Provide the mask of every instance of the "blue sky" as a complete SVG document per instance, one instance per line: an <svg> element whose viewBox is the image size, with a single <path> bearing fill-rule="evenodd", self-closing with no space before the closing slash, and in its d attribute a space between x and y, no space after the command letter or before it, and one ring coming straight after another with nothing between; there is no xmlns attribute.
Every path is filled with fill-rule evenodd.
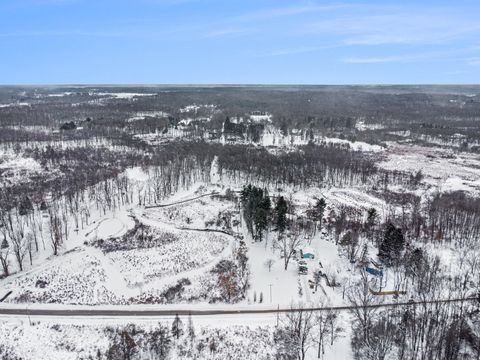
<svg viewBox="0 0 480 360"><path fill-rule="evenodd" d="M221 84L244 83L287 84L380 84L429 83L480 83L480 5L478 1L410 1L368 0L359 2L294 1L273 0L0 0L0 84L135 83L166 84Z"/></svg>

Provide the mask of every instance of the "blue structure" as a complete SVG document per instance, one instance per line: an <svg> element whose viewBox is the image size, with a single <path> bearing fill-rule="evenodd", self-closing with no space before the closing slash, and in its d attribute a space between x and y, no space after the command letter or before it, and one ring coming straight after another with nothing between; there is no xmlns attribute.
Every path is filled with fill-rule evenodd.
<svg viewBox="0 0 480 360"><path fill-rule="evenodd" d="M303 249L301 254L303 259L314 259L315 257L314 252L310 249L306 248L308 249Z"/></svg>
<svg viewBox="0 0 480 360"><path fill-rule="evenodd" d="M371 274L375 276L383 277L381 276L383 276L383 272L380 270L378 270L374 268L366 267L366 271Z"/></svg>

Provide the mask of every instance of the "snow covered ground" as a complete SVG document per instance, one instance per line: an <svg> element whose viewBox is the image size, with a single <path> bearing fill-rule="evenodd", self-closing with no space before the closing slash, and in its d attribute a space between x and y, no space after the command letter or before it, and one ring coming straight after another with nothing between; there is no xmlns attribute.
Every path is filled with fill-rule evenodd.
<svg viewBox="0 0 480 360"><path fill-rule="evenodd" d="M112 345L113 337L116 332L131 328L132 318L77 318L73 317L49 318L19 316L0 320L0 335L2 339L2 351L12 357L16 356L26 360L45 360L98 358L106 358L106 353ZM278 318L274 313L266 315L242 316L235 315L197 316L191 317L195 339L195 357L184 352L190 341L186 328L189 322L188 317L181 317L185 332L178 341L171 339L171 347L168 359L246 359L250 360L273 359L276 350L273 335L278 321L282 325L283 317ZM145 358L147 354L141 355L141 351L147 350L144 335L157 328L160 324L170 330L174 316L135 318L135 326L137 334L136 341L139 358ZM348 330L342 328L333 346L326 344L324 359L328 360L353 358L350 351ZM316 359L316 349L313 345L306 354L306 360ZM348 318L345 314L340 314L339 326L343 327ZM208 348L213 338L216 343L214 350Z"/></svg>
<svg viewBox="0 0 480 360"><path fill-rule="evenodd" d="M0 155L0 183L7 182L13 184L28 182L31 177L40 173L44 171L43 170L42 165L32 158L28 157L17 156L12 154L8 154Z"/></svg>
<svg viewBox="0 0 480 360"><path fill-rule="evenodd" d="M231 213L236 205L231 202L214 200L210 197L204 197L194 201L173 206L158 208L153 208L148 210L148 217L157 219L165 223L173 224L179 227L195 228L199 229L204 228L210 228L217 227L216 224L220 225L223 217Z"/></svg>
<svg viewBox="0 0 480 360"><path fill-rule="evenodd" d="M143 120L150 117L153 118L160 118L167 117L170 115L169 114L163 111L141 111L143 112L138 112L133 116L128 119L127 118L127 122L132 122L136 121Z"/></svg>
<svg viewBox="0 0 480 360"><path fill-rule="evenodd" d="M188 105L184 107L179 109L180 113L196 112L201 109L202 109L209 111L215 111L217 108L217 106L213 104L202 104L198 105L196 104L191 104L193 105Z"/></svg>
<svg viewBox="0 0 480 360"><path fill-rule="evenodd" d="M218 185L197 184L189 190L176 193L162 202L170 206L146 209L135 206L110 213L92 212L92 223L67 240L65 254L45 260L26 272L16 274L0 282L2 291L13 290L12 294L2 306L39 308L76 306L112 309L126 306L130 309L141 308L184 309L187 304L190 309L266 309L287 308L296 304L318 306L318 304L341 305L346 303L343 294L346 286L330 287L323 278L316 291L310 284L314 271L321 270L342 284L347 284L346 279L353 281L360 276L352 272L352 266L330 237L320 231L312 238L305 238L301 246L312 248L316 259L307 260L308 274L299 276L297 260L292 260L286 271L278 249L272 247L276 232L268 232L266 242L253 242L246 232L245 223L233 226L232 231L243 235L248 246L251 285L244 300L236 304L208 303L208 293L216 281L209 271L219 260L231 258L235 239L227 234L202 232L193 229L222 229L217 223L222 214L229 213L232 220L239 219L237 204L208 194L219 190ZM105 333L105 326L122 326L132 319L78 318L36 318L32 327L24 316L6 316L0 326L0 334L6 330L15 335L6 337L5 345L15 349L26 359L33 358L35 347L22 344L25 339L36 336L44 342L45 353L52 354L50 358L79 358L108 348L109 340ZM132 216L146 225L167 233L174 234L179 239L160 248L133 249L105 252L91 244L100 239L119 238L126 235L135 226ZM300 215L312 204L314 196L323 195L333 207L345 205L382 208L383 201L367 194L358 189L332 189L321 192L319 188L306 191L284 190L283 195L292 200ZM253 315L245 318L240 316L208 317L194 317L195 323L211 332L223 327L230 334L236 326L243 326L248 334L259 326L271 336L277 320L276 315ZM350 358L350 319L348 313L342 313L339 325L342 330L332 349L327 347L326 359ZM125 176L140 187L148 183L148 173L138 167L126 171ZM230 341L246 341L239 334L224 339L227 351L237 351ZM165 293L184 283L181 293L166 303ZM150 324L163 320L135 318L135 324ZM58 327L69 334L59 345ZM270 342L259 354L273 353ZM314 359L317 353L312 348L307 357ZM270 272L265 263L270 259L274 260ZM224 358L232 353L226 352L213 358ZM76 331L82 331L83 337L75 337Z"/></svg>
<svg viewBox="0 0 480 360"><path fill-rule="evenodd" d="M95 93L91 93L94 95L103 96L107 96L118 99L133 99L136 97L150 96L154 96L157 94L153 93L138 93L118 92L111 93L109 92L99 92Z"/></svg>
<svg viewBox="0 0 480 360"><path fill-rule="evenodd" d="M333 144L350 150L372 153L380 153L385 151L384 147L377 145L359 141L353 141L332 137L326 137L318 134L310 138L305 131L294 129L287 134L283 134L281 130L273 125L269 124L269 117L264 115L258 116L267 122L258 142L254 144L265 147L272 152L279 149L291 149L299 146L306 145L312 142L316 144ZM137 134L136 137L145 141L152 145L159 145L177 138L184 138L191 135L187 128L183 128L192 122L194 118L188 117L180 121L178 128L169 127L165 133L159 132L144 134ZM247 134L243 134L242 137L234 136L230 136L224 133L217 139L209 139L209 135L206 131L204 134L204 140L213 141L218 141L224 144L228 143L237 144L251 144L252 141L244 139L248 138ZM209 121L210 117L200 117L195 120L205 121Z"/></svg>
<svg viewBox="0 0 480 360"><path fill-rule="evenodd" d="M420 171L424 177L424 181L428 184L446 192L460 190L468 192L476 195L480 194L480 160L478 155L470 153L460 153L447 149L390 143L386 155L386 159L378 164L379 166L387 170L398 171L404 171L414 175Z"/></svg>
<svg viewBox="0 0 480 360"><path fill-rule="evenodd" d="M85 251L74 251L49 261L44 265L20 277L10 279L1 287L5 292L14 291L7 300L9 302L32 303L38 302L49 303L80 304L92 305L114 303L115 299L113 291L117 284L117 276L111 277L104 268L101 260Z"/></svg>
<svg viewBox="0 0 480 360"><path fill-rule="evenodd" d="M225 250L229 242L226 236L218 234L199 234L195 232L187 232L185 231L178 235L178 240L172 242L160 247L144 249L135 249L108 253L107 257L116 268L125 278L130 286L134 286L139 283L147 284L160 278L163 282L165 277L169 277L173 275L186 276L186 272L192 271L199 272L199 269L212 262Z"/></svg>
<svg viewBox="0 0 480 360"><path fill-rule="evenodd" d="M134 135L134 137L142 140L154 146L159 145L170 142L176 139L185 137L186 131L180 128L176 129L170 126L165 133L158 131L153 133L139 134Z"/></svg>
<svg viewBox="0 0 480 360"><path fill-rule="evenodd" d="M219 197L213 193L223 188L212 165L212 184L198 184L190 189L179 192L162 201L162 207L145 208L134 204L111 213L92 209L91 223L83 229L72 233L60 255L56 257L37 258L31 268L0 281L1 292L13 291L3 306L67 306L78 305L111 308L127 305L130 309L153 306L164 309L217 309L222 308L235 309L286 308L294 304L317 306L321 304L337 306L346 304L345 290L359 279L362 269L355 269L340 246L326 232L318 231L314 236L304 235L300 249L310 248L315 255L315 259L304 259L309 269L305 275L298 275L298 258L292 260L286 271L279 249L272 246L277 235L275 231L268 231L263 242L254 242L241 219L237 203ZM84 331L86 337L104 339L91 346L80 347L75 339L66 339L62 346L46 349L59 358L74 358L75 353L85 356L99 350L104 352L109 343L104 330L107 324L120 324L128 320L108 319L96 319L83 329L88 319L41 318L40 323L31 326L23 317L3 317L4 323L0 325L0 335L8 329L15 335L6 337L5 346L18 349L24 358L29 359L34 348L18 344L24 339L44 332L54 345L58 340L56 328L64 326L65 332ZM245 299L236 304L210 304L209 292L213 292L217 281L210 271L221 260L230 258L238 240L233 236L216 231L226 231L243 236L248 247L250 285ZM298 190L286 188L281 191L272 191L271 195L283 195L292 202L297 215L304 216L317 198L325 198L328 205L327 212L345 206L357 209L363 214L370 208L375 208L382 218L387 204L361 187ZM419 162L426 166L444 166L447 161L458 167L454 176L449 176L440 189L459 188L458 182L478 181L477 159L463 154L452 157L439 156L444 153L420 153L413 157L409 148L393 148L389 146L381 166L390 169L397 168L414 172ZM121 249L109 251L95 245L99 240L119 239L130 240L126 236L136 225L136 220L151 228L155 236L174 239L160 246ZM229 332L237 326L248 326L249 331L258 324L270 334L277 318L271 315L260 315L245 319L240 317L222 318L220 325L219 318L198 317L198 323L212 331L221 327L227 328ZM345 312L341 316L342 333L332 349L328 350L326 359L350 358L350 317ZM453 257L453 252L441 247L424 250L439 254L444 265L451 264L451 268L443 268L453 274L459 267L455 264L461 259ZM139 168L131 168L124 175L141 190L147 186L149 173ZM311 285L318 270L337 280L339 286L331 287L323 277L317 289ZM422 169L426 175L425 182L435 188L435 169ZM136 324L146 323L152 319L135 319ZM271 352L271 344L266 347L265 353ZM314 351L309 351L309 358L314 358ZM271 270L267 265L268 260L272 261ZM178 290L171 299L168 294ZM392 276L385 286L391 286Z"/></svg>
<svg viewBox="0 0 480 360"><path fill-rule="evenodd" d="M365 142L357 141L354 142L344 139L325 137L324 138L320 139L328 144L339 144L347 147L355 151L376 152L381 152L385 150L382 146L371 144Z"/></svg>
<svg viewBox="0 0 480 360"><path fill-rule="evenodd" d="M46 96L49 97L62 97L69 96L75 93L71 92L63 92L61 93L51 93Z"/></svg>
<svg viewBox="0 0 480 360"><path fill-rule="evenodd" d="M249 115L250 120L257 123L271 123L272 121L272 114L264 113L266 114L253 114Z"/></svg>
<svg viewBox="0 0 480 360"><path fill-rule="evenodd" d="M202 295L213 279L208 271L220 260L230 257L234 243L233 237L222 233L198 231L205 228L228 230L232 220L239 219L237 204L208 194L217 188L194 187L189 191L179 193L164 201L171 206L146 209L136 207L103 215L92 213L92 220L96 217L95 222L78 232L72 232L71 237L65 244L66 254L41 261L26 272L16 274L1 281L2 291L14 291L7 301L11 303L22 302L99 305L104 304L122 304L130 302L144 301L147 295L159 296L182 279L189 279L191 285L187 286L179 302ZM340 305L338 295L342 290L327 287L324 282L315 294L307 280L313 280L313 271L320 268L319 262L331 272L341 274L348 270L348 263L339 257L332 240L319 233L313 238L304 240L304 245L314 249L317 255L316 260L309 260L309 275L298 276L296 261L292 261L286 271L278 249L272 247L276 233L269 233L266 242L258 243L247 239L251 279L251 285L246 298L241 304L258 307L261 295L263 301L262 305L287 307L292 303L316 303L322 299ZM153 236L177 239L160 247L139 248L105 252L91 245L101 239L122 238L134 225L132 215L142 223L154 229ZM138 168L127 170L126 176L141 183L148 175ZM306 209L310 204L308 194L296 193L293 198L298 206ZM247 240L246 226L237 226L232 227L232 232L240 232ZM270 272L265 264L268 259L274 260ZM332 190L326 195L337 194L338 190ZM352 197L357 195L354 191Z"/></svg>
<svg viewBox="0 0 480 360"><path fill-rule="evenodd" d="M3 340L2 344L4 352L8 352L11 357L16 356L26 360L31 359L76 359L97 358L100 353L101 358L105 358L113 340L115 333L128 326L128 324L98 325L89 325L60 324L47 321L36 322L32 324L23 321L19 324L5 323L0 323L0 333ZM196 345L196 359L269 359L273 350L273 332L271 326L258 327L242 325L235 325L230 322L219 322L230 326L216 326L212 324L208 326L198 325L195 318L193 325L195 333L195 343L203 346ZM136 336L136 350L138 358L150 358L146 340L150 331L156 328L160 323L156 320L136 325L137 332L142 332ZM193 359L193 355L189 356L185 351L188 345L187 334L180 339L172 339L169 359ZM172 320L160 322L164 326L169 330ZM211 339L215 339L217 344L215 348L209 346ZM187 319L183 319L186 327Z"/></svg>
<svg viewBox="0 0 480 360"><path fill-rule="evenodd" d="M97 248L77 242L77 246L63 255L48 260L44 263L28 271L9 277L2 282L2 292L14 291L7 302L22 302L96 305L101 304L121 304L150 291L164 290L173 285L179 280L186 277L197 277L214 265L216 261L231 254L231 238L224 234L183 230L178 230L167 224L163 228L161 222L155 221L153 225L158 227L156 235L172 237L176 240L159 247L104 252ZM124 236L128 229L133 227L133 221L123 212L111 217L105 217L83 232L83 238L87 241L94 242L100 239L117 238Z"/></svg>
<svg viewBox="0 0 480 360"><path fill-rule="evenodd" d="M266 126L262 136L261 137L261 145L265 147L288 147L306 145L311 142L319 144L323 143L340 145L355 151L374 152L383 152L385 149L381 146L358 141L353 142L345 139L321 136L322 135L316 135L312 138L308 136L306 132L294 129L289 134L283 134L281 130L273 126Z"/></svg>
<svg viewBox="0 0 480 360"><path fill-rule="evenodd" d="M30 106L30 103L24 102L13 102L15 103L0 104L0 108L17 107Z"/></svg>

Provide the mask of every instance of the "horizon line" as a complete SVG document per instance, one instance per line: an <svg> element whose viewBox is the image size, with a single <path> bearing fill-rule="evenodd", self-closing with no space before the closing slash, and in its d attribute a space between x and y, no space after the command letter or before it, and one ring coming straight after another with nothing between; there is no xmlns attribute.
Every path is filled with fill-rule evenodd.
<svg viewBox="0 0 480 360"><path fill-rule="evenodd" d="M480 86L480 83L322 83L239 83L30 83L2 84L0 82L0 87L90 87L94 86L103 87L117 87L121 86L128 87L266 87L309 86L330 86L334 87L347 86L381 87L408 86Z"/></svg>

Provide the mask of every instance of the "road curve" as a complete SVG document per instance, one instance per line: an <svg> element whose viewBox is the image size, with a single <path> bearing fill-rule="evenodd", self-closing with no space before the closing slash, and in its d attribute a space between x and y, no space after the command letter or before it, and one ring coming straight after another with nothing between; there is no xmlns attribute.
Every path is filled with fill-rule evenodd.
<svg viewBox="0 0 480 360"><path fill-rule="evenodd" d="M333 306L331 307L317 307L295 308L237 310L233 309L223 310L198 310L180 309L158 310L152 309L138 310L140 309L131 310L123 308L121 309L50 309L7 308L0 308L0 315L48 316L68 316L95 317L99 316L104 317L148 317L182 315L207 316L222 315L237 315L260 314L286 313L300 311L340 311L351 310L364 307L360 306ZM478 301L478 297L469 297L467 298L460 298L407 302L396 302L366 305L365 308L388 308L404 306L410 306L426 304L443 303L453 303L471 301Z"/></svg>

